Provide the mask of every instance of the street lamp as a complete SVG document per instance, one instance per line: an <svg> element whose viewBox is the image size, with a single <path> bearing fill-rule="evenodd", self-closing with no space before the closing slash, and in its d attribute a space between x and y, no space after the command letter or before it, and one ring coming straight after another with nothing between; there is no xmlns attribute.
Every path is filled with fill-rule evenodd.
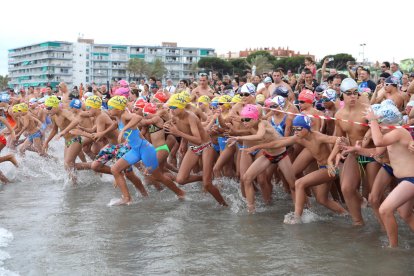
<svg viewBox="0 0 414 276"><path fill-rule="evenodd" d="M359 45L362 47L362 64L366 63L365 62L365 53L364 49L366 45L366 43L363 43Z"/></svg>

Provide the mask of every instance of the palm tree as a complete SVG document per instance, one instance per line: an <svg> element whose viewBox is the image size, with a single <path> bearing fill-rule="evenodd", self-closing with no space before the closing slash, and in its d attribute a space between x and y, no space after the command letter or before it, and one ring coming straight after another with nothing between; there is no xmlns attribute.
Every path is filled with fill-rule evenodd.
<svg viewBox="0 0 414 276"><path fill-rule="evenodd" d="M133 58L128 61L127 68L126 68L129 73L129 74L133 74L134 78L135 79L137 75L140 77L142 77L148 74L149 72L149 65L145 60L136 58Z"/></svg>
<svg viewBox="0 0 414 276"><path fill-rule="evenodd" d="M257 56L252 58L250 63L246 61L247 64L250 69L253 69L254 65L256 68L256 75L259 75L266 72L270 71L273 67L273 66L269 61L267 57L260 55Z"/></svg>
<svg viewBox="0 0 414 276"><path fill-rule="evenodd" d="M152 76L156 77L157 79L161 79L167 72L168 71L165 66L164 62L160 59L156 59L153 63L149 64L149 75Z"/></svg>
<svg viewBox="0 0 414 276"><path fill-rule="evenodd" d="M0 76L0 90L4 90L8 88L8 83L10 80L8 76L9 75L2 76L1 74Z"/></svg>

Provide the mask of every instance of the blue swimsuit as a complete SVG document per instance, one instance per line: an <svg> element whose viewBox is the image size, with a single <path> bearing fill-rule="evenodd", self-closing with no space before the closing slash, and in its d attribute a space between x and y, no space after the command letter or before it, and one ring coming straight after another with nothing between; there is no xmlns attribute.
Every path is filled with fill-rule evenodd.
<svg viewBox="0 0 414 276"><path fill-rule="evenodd" d="M139 129L129 129L125 131L124 136L131 148L132 149L121 158L125 159L129 165L133 165L141 160L151 173L158 168L158 162L155 148L146 140L141 138ZM125 127L121 120L118 124L118 129L121 130Z"/></svg>
<svg viewBox="0 0 414 276"><path fill-rule="evenodd" d="M271 124L276 131L283 137L284 135L286 124L287 115L285 115L281 122L279 124L275 123L273 116L272 115Z"/></svg>

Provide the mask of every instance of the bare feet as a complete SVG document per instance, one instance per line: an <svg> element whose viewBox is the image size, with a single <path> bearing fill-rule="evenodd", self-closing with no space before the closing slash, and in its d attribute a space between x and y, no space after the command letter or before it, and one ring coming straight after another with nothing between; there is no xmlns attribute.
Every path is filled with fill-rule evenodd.
<svg viewBox="0 0 414 276"><path fill-rule="evenodd" d="M178 199L180 200L184 200L185 198L186 192L182 190L180 190L180 191L177 195Z"/></svg>
<svg viewBox="0 0 414 276"><path fill-rule="evenodd" d="M109 206L115 206L126 205L130 205L131 203L132 202L130 197L121 197L123 198L116 199L112 199L108 205Z"/></svg>

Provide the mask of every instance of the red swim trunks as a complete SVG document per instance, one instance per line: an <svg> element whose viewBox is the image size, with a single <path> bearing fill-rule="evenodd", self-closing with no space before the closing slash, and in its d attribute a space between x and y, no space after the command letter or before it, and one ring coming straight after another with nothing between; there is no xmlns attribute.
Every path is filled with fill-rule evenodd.
<svg viewBox="0 0 414 276"><path fill-rule="evenodd" d="M0 135L0 142L1 144L6 145L7 143L7 141L4 135Z"/></svg>

